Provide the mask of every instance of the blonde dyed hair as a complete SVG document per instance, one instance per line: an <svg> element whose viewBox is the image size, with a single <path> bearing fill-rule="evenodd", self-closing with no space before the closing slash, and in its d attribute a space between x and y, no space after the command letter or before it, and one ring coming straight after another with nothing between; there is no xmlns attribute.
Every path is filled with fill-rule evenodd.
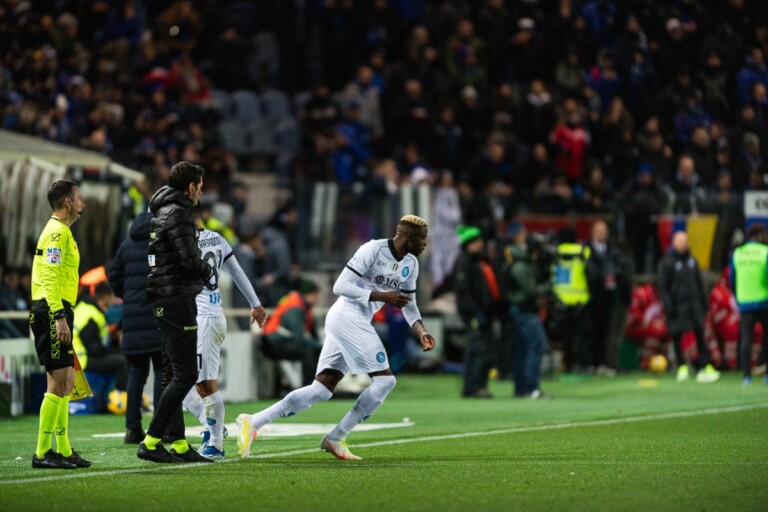
<svg viewBox="0 0 768 512"><path fill-rule="evenodd" d="M428 227L427 222L422 218L418 216L414 215L405 215L400 219L399 223L406 224L421 228L422 227Z"/></svg>

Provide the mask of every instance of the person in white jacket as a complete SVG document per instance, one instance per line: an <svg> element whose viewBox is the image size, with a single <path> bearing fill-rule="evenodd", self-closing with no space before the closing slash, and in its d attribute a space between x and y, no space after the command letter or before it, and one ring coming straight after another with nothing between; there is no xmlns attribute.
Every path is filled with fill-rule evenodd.
<svg viewBox="0 0 768 512"><path fill-rule="evenodd" d="M415 335L420 341L424 351L433 350L436 339L424 328L415 298L416 286L419 270L417 257L426 248L428 232L427 222L414 215L405 215L398 223L395 236L391 239L372 240L361 246L346 266L334 284L333 291L339 297L327 314L325 324L325 339L319 360L315 379L311 385L294 390L279 402L256 414L242 414L237 417L238 445L242 457L248 457L258 430L275 419L289 417L304 411L319 401L331 398L336 386L349 370L354 374L369 374L372 384L360 395L351 409L333 429L322 439L320 447L341 460L361 460L359 456L351 454L345 437L359 424L367 419L377 410L394 387L396 380L390 368L384 345L371 324L372 317L385 303L401 308Z"/></svg>

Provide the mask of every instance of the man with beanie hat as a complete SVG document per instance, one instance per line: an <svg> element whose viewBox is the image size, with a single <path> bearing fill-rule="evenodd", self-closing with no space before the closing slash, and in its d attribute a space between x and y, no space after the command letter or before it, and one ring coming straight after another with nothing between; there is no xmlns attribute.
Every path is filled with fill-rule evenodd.
<svg viewBox="0 0 768 512"><path fill-rule="evenodd" d="M501 294L493 268L484 253L484 243L480 229L476 227L459 225L457 229L462 250L454 268L454 288L456 293L458 310L467 330L467 342L464 358L465 367L464 373L463 396L469 398L492 398L487 388L488 374L492 366L493 340L493 326Z"/></svg>
<svg viewBox="0 0 768 512"><path fill-rule="evenodd" d="M278 302L277 306L265 325L262 332L262 351L268 357L275 360L299 360L302 366L303 385L310 385L314 379L316 366L322 345L319 341L314 317L313 308L318 303L320 296L318 285L314 281L307 279L301 279L297 291L292 291Z"/></svg>

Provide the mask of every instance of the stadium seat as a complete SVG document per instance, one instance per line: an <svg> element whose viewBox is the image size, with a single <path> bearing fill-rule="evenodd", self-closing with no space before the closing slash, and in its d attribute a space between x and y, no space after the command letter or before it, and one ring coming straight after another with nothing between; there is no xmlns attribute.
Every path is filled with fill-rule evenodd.
<svg viewBox="0 0 768 512"><path fill-rule="evenodd" d="M280 121L275 127L275 139L277 147L277 151L282 154L294 156L299 152L301 143L301 134L299 124L292 118L288 117Z"/></svg>
<svg viewBox="0 0 768 512"><path fill-rule="evenodd" d="M263 155L275 153L274 134L270 125L263 120L256 120L247 125L244 131L244 142L247 154L259 154Z"/></svg>
<svg viewBox="0 0 768 512"><path fill-rule="evenodd" d="M212 94L214 102L223 119L229 119L233 117L234 105L231 97L228 92L218 89L213 89Z"/></svg>
<svg viewBox="0 0 768 512"><path fill-rule="evenodd" d="M300 91L294 95L292 100L294 112L297 116L312 97L312 91Z"/></svg>
<svg viewBox="0 0 768 512"><path fill-rule="evenodd" d="M271 123L275 124L290 116L290 107L288 97L284 92L277 90L268 90L262 94L262 109L264 114L264 118Z"/></svg>
<svg viewBox="0 0 768 512"><path fill-rule="evenodd" d="M232 93L233 113L235 118L242 123L249 123L258 120L262 118L261 111L261 103L259 97L251 91L247 90L239 90Z"/></svg>
<svg viewBox="0 0 768 512"><path fill-rule="evenodd" d="M224 147L234 152L236 155L241 156L248 153L248 148L246 144L245 129L245 125L239 121L233 120L226 120L219 123L218 128L219 136Z"/></svg>

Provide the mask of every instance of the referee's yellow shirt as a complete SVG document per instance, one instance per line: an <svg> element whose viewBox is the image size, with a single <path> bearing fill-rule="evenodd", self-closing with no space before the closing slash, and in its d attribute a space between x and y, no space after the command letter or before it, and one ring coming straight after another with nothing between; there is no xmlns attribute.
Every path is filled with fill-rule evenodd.
<svg viewBox="0 0 768 512"><path fill-rule="evenodd" d="M62 300L67 301L70 305L74 306L77 296L79 281L79 267L80 257L77 245L69 227L56 217L52 215L42 232L38 241L33 262L31 287L32 301L46 299L51 312L55 314L64 308Z"/></svg>

